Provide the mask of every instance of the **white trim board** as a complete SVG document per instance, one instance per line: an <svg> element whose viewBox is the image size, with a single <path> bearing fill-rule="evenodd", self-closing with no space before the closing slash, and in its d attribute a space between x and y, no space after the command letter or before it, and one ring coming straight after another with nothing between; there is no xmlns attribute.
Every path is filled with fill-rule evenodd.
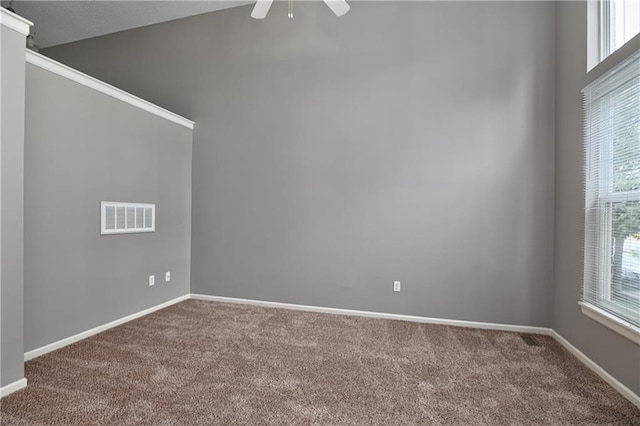
<svg viewBox="0 0 640 426"><path fill-rule="evenodd" d="M27 49L26 54L26 62L85 86L129 104L133 106L190 129L194 130L194 122L147 101L101 81L40 54Z"/></svg>
<svg viewBox="0 0 640 426"><path fill-rule="evenodd" d="M620 382L571 344L554 330L550 328L490 323L458 320L452 320L415 316L354 310L282 303L245 299L195 294L191 294L190 299L227 303L246 304L258 306L278 308L343 315L348 315L409 321L443 325L526 333L532 333L551 336L586 366L593 371L633 404L640 408L640 397Z"/></svg>
<svg viewBox="0 0 640 426"><path fill-rule="evenodd" d="M161 304L96 327L24 353L25 362L35 358L130 321L188 299L227 303L244 304L275 308L333 314L399 320L462 327L548 335L552 334L550 328L479 322L443 319L397 314L324 307L245 299L195 294L187 294Z"/></svg>
<svg viewBox="0 0 640 426"><path fill-rule="evenodd" d="M551 336L554 338L573 355L577 358L585 365L599 376L623 396L640 409L640 396L636 394L602 368L554 330L551 330Z"/></svg>
<svg viewBox="0 0 640 426"><path fill-rule="evenodd" d="M49 344L33 350L29 351L24 354L24 360L25 362L45 354L61 348L89 337L128 322L185 300L189 299L190 295L187 294L152 307L110 322L55 342Z"/></svg>
<svg viewBox="0 0 640 426"><path fill-rule="evenodd" d="M29 35L30 27L34 25L32 22L4 8L0 8L0 25L5 26L18 32L25 36Z"/></svg>
<svg viewBox="0 0 640 426"><path fill-rule="evenodd" d="M228 303L256 305L257 306L295 310L342 315L346 315L397 320L453 326L461 327L528 333L550 335L551 329L542 327L526 326L470 321L444 319L398 314L325 307L274 302L246 299L217 296L213 296L198 294L191 294L190 299Z"/></svg>
<svg viewBox="0 0 640 426"><path fill-rule="evenodd" d="M0 388L0 398L2 398L11 394L17 391L26 387L27 385L27 380L25 377L14 382L4 386Z"/></svg>
<svg viewBox="0 0 640 426"><path fill-rule="evenodd" d="M399 320L434 324L515 332L550 335L586 366L593 371L633 404L640 408L640 397L608 373L554 330L548 328L456 320L451 320L407 315L354 310L274 302L197 294L187 294L175 299L75 335L25 353L25 361L27 361L101 332L188 299L227 303L243 304L267 307L323 313ZM4 389L13 386L17 386L11 393L26 386L26 378L23 385L20 381L2 388L0 394L4 396Z"/></svg>
<svg viewBox="0 0 640 426"><path fill-rule="evenodd" d="M640 328L626 321L621 319L614 315L589 303L583 302L579 302L583 314L595 321L609 328L619 334L627 338L638 345L640 345Z"/></svg>

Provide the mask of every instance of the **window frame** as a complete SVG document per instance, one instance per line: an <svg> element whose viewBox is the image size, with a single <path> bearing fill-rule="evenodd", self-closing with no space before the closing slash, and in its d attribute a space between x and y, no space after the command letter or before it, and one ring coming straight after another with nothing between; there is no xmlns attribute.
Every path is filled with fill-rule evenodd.
<svg viewBox="0 0 640 426"><path fill-rule="evenodd" d="M618 314L623 315L620 311L618 304L611 300L611 289L612 281L611 270L612 264L611 260L613 232L612 208L602 208L602 206L611 203L634 201L640 202L640 190L626 191L614 191L613 160L613 138L607 139L602 138L598 147L600 161L597 168L598 176L592 180L597 180L597 193L591 203L599 206L597 220L601 232L595 232L585 237L595 239L599 257L595 260L598 268L598 281L597 290L600 301L614 315ZM612 115L614 109L613 105L605 106ZM583 289L583 297L585 297L587 290L586 285ZM623 317L619 319L626 322ZM593 160L589 157L589 163Z"/></svg>
<svg viewBox="0 0 640 426"><path fill-rule="evenodd" d="M582 297L579 303L584 314L640 345L640 327L629 321L628 309L612 300L611 290L612 282L613 220L612 213L616 202L640 201L640 189L629 191L615 191L614 162L614 137L602 138L594 145L590 142L592 127L589 123L593 110L588 110L585 102L585 151L586 169L590 174L585 175L585 258ZM601 104L595 112L598 116L593 119L600 123L606 123L615 118L616 99L602 99L606 104ZM624 69L627 60L640 60L640 51L637 51L610 69L613 73L616 68ZM595 253L587 254L587 246L595 247ZM594 301L592 289L594 281L596 281ZM597 224L597 229L589 229L589 225ZM584 92L596 82L593 82L582 91Z"/></svg>
<svg viewBox="0 0 640 426"><path fill-rule="evenodd" d="M635 343L640 345L640 328L639 328L600 308L587 302L581 301L579 303L582 313L588 317L596 321Z"/></svg>
<svg viewBox="0 0 640 426"><path fill-rule="evenodd" d="M614 16L615 0L597 0L597 36L598 42L597 51L598 59L594 66L603 61L615 52L634 39L640 34L640 30L633 36L616 48L614 44L615 40L612 33L617 29L612 28L612 20Z"/></svg>
<svg viewBox="0 0 640 426"><path fill-rule="evenodd" d="M598 16L599 20L598 24L599 44L599 62L603 61L606 58L615 50L612 49L611 30L611 11L612 5L611 0L600 0L598 3Z"/></svg>

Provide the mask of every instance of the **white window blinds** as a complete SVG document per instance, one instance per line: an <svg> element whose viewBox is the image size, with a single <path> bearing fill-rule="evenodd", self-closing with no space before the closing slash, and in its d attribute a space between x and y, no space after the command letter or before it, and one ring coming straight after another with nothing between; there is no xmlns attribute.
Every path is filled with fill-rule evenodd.
<svg viewBox="0 0 640 426"><path fill-rule="evenodd" d="M640 326L640 51L584 89L586 192L583 301L596 306L635 326Z"/></svg>

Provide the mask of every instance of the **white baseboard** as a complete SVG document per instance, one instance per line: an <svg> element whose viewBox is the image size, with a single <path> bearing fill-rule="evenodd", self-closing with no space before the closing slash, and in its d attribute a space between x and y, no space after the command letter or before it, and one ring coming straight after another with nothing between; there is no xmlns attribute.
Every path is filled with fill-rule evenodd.
<svg viewBox="0 0 640 426"><path fill-rule="evenodd" d="M185 300L189 299L190 295L187 294L144 310L93 328L77 334L41 347L27 352L24 355L25 362L37 357L58 349L86 338L107 330L122 324L149 314Z"/></svg>
<svg viewBox="0 0 640 426"><path fill-rule="evenodd" d="M315 306L265 301L217 296L213 296L198 294L191 294L189 298L200 300L228 303L244 304L267 307L323 313L398 320L424 323L453 326L471 328L495 330L537 334L550 335L551 331L550 328L516 325L457 320L444 319L398 314L356 310Z"/></svg>
<svg viewBox="0 0 640 426"><path fill-rule="evenodd" d="M26 377L16 381L5 386L0 388L0 398L7 396L17 391L26 387L27 385L27 381Z"/></svg>
<svg viewBox="0 0 640 426"><path fill-rule="evenodd" d="M492 323L444 319L406 315L323 307L274 302L197 294L191 294L190 299L228 303L245 304L259 306L324 313L399 320L453 326L525 333L548 335L554 338L585 365L597 374L628 400L640 408L640 397L604 370L555 331L550 328Z"/></svg>
<svg viewBox="0 0 640 426"><path fill-rule="evenodd" d="M192 299L227 303L246 304L267 307L323 313L399 320L461 327L486 329L548 335L552 333L549 328L491 323L457 320L452 320L397 314L324 307L265 301L196 294L187 294L158 305L99 326L60 340L27 352L23 355L25 362L73 343L159 310L188 299Z"/></svg>
<svg viewBox="0 0 640 426"><path fill-rule="evenodd" d="M188 299L251 305L340 315L346 315L407 321L462 327L547 335L551 336L622 395L640 409L640 397L608 373L554 330L550 328L469 321L444 319L407 315L315 306L216 296L197 294L187 294L158 305L86 331L25 353L24 358L27 361L101 332ZM25 387L27 383L26 378L0 388L0 398Z"/></svg>
<svg viewBox="0 0 640 426"><path fill-rule="evenodd" d="M604 380L623 396L640 409L640 397L611 375L602 368L554 330L551 330L551 336L553 337L563 346L584 364Z"/></svg>

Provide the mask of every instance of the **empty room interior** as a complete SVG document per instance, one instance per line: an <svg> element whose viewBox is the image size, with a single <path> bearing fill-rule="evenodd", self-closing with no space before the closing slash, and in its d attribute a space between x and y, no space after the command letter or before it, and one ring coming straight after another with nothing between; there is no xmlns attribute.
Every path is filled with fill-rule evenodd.
<svg viewBox="0 0 640 426"><path fill-rule="evenodd" d="M640 424L640 3L636 0L544 1L363 1L355 0L149 1L2 1L0 12L0 425L135 425L286 424L361 425Z"/></svg>

